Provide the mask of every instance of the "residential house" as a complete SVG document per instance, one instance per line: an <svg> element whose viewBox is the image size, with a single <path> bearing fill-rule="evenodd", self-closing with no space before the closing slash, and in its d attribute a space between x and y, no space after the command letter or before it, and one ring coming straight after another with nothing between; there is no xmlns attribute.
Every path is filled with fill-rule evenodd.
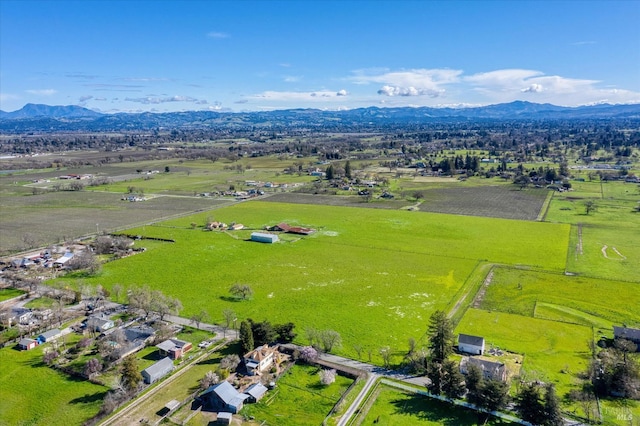
<svg viewBox="0 0 640 426"><path fill-rule="evenodd" d="M171 372L174 368L173 361L168 357L166 357L155 363L141 372L145 383L151 384L159 380Z"/></svg>
<svg viewBox="0 0 640 426"><path fill-rule="evenodd" d="M114 327L115 326L114 321L105 316L90 316L87 320L86 325L87 323L87 329L91 331L103 332Z"/></svg>
<svg viewBox="0 0 640 426"><path fill-rule="evenodd" d="M460 334L458 340L458 350L461 352L477 355L483 355L485 348L485 341L483 337L473 336L472 335Z"/></svg>
<svg viewBox="0 0 640 426"><path fill-rule="evenodd" d="M20 340L18 344L18 348L21 350L29 350L35 348L38 344L37 340L32 339L28 338L24 338Z"/></svg>
<svg viewBox="0 0 640 426"><path fill-rule="evenodd" d="M159 349L161 355L166 356L174 360L181 358L185 353L192 349L192 344L188 342L177 339L168 339L155 346Z"/></svg>
<svg viewBox="0 0 640 426"><path fill-rule="evenodd" d="M52 341L62 336L62 332L58 328L54 328L45 332L40 335L39 335L37 340L41 343L44 343Z"/></svg>
<svg viewBox="0 0 640 426"><path fill-rule="evenodd" d="M638 346L636 350L640 351L640 329L636 329L627 327L620 327L614 326L614 338L619 339L623 339L630 340Z"/></svg>
<svg viewBox="0 0 640 426"><path fill-rule="evenodd" d="M259 375L264 371L270 368L274 361L277 350L276 348L271 348L266 344L257 348L256 348L243 356L247 372L250 375Z"/></svg>
<svg viewBox="0 0 640 426"><path fill-rule="evenodd" d="M274 243L278 241L279 240L278 236L274 234L255 232L254 231L251 235L251 241L266 243Z"/></svg>
<svg viewBox="0 0 640 426"><path fill-rule="evenodd" d="M470 366L473 365L477 366L482 372L485 379L504 381L508 378L506 365L501 362L496 362L483 359L476 357L463 357L460 363L460 372L466 375Z"/></svg>
<svg viewBox="0 0 640 426"><path fill-rule="evenodd" d="M229 412L235 414L239 412L243 407L244 402L250 395L239 393L228 381L224 381L208 388L200 397L203 401L204 406L210 409Z"/></svg>
<svg viewBox="0 0 640 426"><path fill-rule="evenodd" d="M250 395L246 402L252 403L256 403L265 395L268 390L263 384L258 382L253 384L247 388L244 392L245 394Z"/></svg>
<svg viewBox="0 0 640 426"><path fill-rule="evenodd" d="M63 256L58 259L54 261L54 266L61 267L63 266L74 257L74 253L70 252L66 252Z"/></svg>
<svg viewBox="0 0 640 426"><path fill-rule="evenodd" d="M30 323L33 316L33 312L29 309L24 308L20 307L14 307L11 312L11 321L18 324L27 325Z"/></svg>

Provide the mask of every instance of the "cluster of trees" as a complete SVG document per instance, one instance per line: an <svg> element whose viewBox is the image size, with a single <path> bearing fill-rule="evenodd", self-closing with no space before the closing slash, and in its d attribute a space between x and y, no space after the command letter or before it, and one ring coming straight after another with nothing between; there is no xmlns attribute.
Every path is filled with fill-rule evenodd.
<svg viewBox="0 0 640 426"><path fill-rule="evenodd" d="M159 317L163 321L166 315L177 315L182 308L182 304L179 299L165 295L161 290L152 290L147 286L142 287L134 287L128 290L128 294L129 308L134 311L140 311L144 314L145 320L152 313L156 313Z"/></svg>
<svg viewBox="0 0 640 426"><path fill-rule="evenodd" d="M451 322L444 311L437 311L431 316L427 332L429 339L426 366L428 381L427 387L431 393L445 396L452 399L466 397L467 401L488 411L494 411L504 409L510 401L508 383L502 381L484 377L483 372L476 365L470 365L465 377L460 372L458 363L447 358L453 353L455 338ZM538 382L521 382L519 390L515 399L516 408L521 418L533 424L548 426L559 426L563 424L559 403L553 384L542 384Z"/></svg>
<svg viewBox="0 0 640 426"><path fill-rule="evenodd" d="M335 348L341 347L342 343L341 335L337 331L329 329L324 330L320 330L313 328L307 328L305 332L311 346L317 349L327 353L331 352Z"/></svg>
<svg viewBox="0 0 640 426"><path fill-rule="evenodd" d="M633 355L637 349L637 345L631 341L626 339L615 339L612 346L602 350L593 356L589 365L588 374L592 384L594 392L601 397L610 396L634 399L640 399L640 364L637 358Z"/></svg>
<svg viewBox="0 0 640 426"><path fill-rule="evenodd" d="M286 343L291 343L296 336L294 331L295 325L291 322L283 324L272 325L269 321L255 322L250 318L240 323L239 336L241 346L240 350L242 355L256 348L265 344L270 344L275 342Z"/></svg>

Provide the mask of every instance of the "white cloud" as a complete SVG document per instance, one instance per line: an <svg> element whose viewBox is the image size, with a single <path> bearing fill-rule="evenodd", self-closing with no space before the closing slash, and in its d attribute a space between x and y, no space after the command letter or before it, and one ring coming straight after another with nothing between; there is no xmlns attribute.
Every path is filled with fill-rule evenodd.
<svg viewBox="0 0 640 426"><path fill-rule="evenodd" d="M302 78L303 77L297 76L285 76L284 79L285 82L299 82Z"/></svg>
<svg viewBox="0 0 640 426"><path fill-rule="evenodd" d="M86 96L82 96L79 98L79 102L83 103L94 98L93 97L92 95L84 95Z"/></svg>
<svg viewBox="0 0 640 426"><path fill-rule="evenodd" d="M408 96L419 96L438 97L444 95L446 91L445 87L456 83L460 81L461 70L443 69L412 69L410 70L401 71L359 70L353 73L356 74L348 79L356 84L380 83L382 86L376 93L392 97L397 96L407 97Z"/></svg>
<svg viewBox="0 0 640 426"><path fill-rule="evenodd" d="M222 32L219 32L214 31L207 33L207 35L208 38L219 39L223 39L230 38L230 35L226 33Z"/></svg>
<svg viewBox="0 0 640 426"><path fill-rule="evenodd" d="M157 104L175 102L185 102L199 104L201 105L209 103L203 99L199 99L188 96L173 96L165 97L149 96L144 97L136 98L126 98L123 100L130 102L136 102L144 104Z"/></svg>
<svg viewBox="0 0 640 426"><path fill-rule="evenodd" d="M344 89L340 90L335 94L338 96L347 96L348 94L348 92Z"/></svg>
<svg viewBox="0 0 640 426"><path fill-rule="evenodd" d="M58 91L54 89L32 89L30 90L26 90L27 93L35 95L44 96L51 96L57 93L58 93Z"/></svg>
<svg viewBox="0 0 640 426"><path fill-rule="evenodd" d="M280 101L311 101L320 102L332 99L334 99L339 96L345 96L347 93L340 95L335 91L321 90L323 91L296 92L290 91L267 91L253 95L248 97L261 100Z"/></svg>

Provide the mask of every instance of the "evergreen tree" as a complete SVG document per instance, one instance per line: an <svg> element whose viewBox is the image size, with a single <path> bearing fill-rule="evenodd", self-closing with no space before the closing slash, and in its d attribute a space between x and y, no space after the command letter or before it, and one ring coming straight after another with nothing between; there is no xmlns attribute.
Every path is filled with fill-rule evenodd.
<svg viewBox="0 0 640 426"><path fill-rule="evenodd" d="M507 383L497 380L484 380L481 385L479 399L480 397L479 405L484 408L490 411L496 411L505 408L509 400L509 394L508 396L509 387Z"/></svg>
<svg viewBox="0 0 640 426"><path fill-rule="evenodd" d="M469 365L465 379L465 384L468 392L466 397L468 401L473 404L480 404L480 399L481 391L483 383L483 375L481 369L476 365Z"/></svg>
<svg viewBox="0 0 640 426"><path fill-rule="evenodd" d="M545 409L540 390L538 385L534 383L523 383L521 388L516 397L516 407L521 419L534 424L539 424L540 420L545 418Z"/></svg>
<svg viewBox="0 0 640 426"><path fill-rule="evenodd" d="M352 174L350 161L347 161L345 165L345 177L349 179L353 178L352 177Z"/></svg>
<svg viewBox="0 0 640 426"><path fill-rule="evenodd" d="M448 398L455 399L460 398L465 392L464 376L460 373L458 365L455 361L449 360L445 360L443 364L443 370L444 374L443 376L442 391Z"/></svg>
<svg viewBox="0 0 640 426"><path fill-rule="evenodd" d="M543 424L546 426L560 426L564 425L564 423L560 409L560 403L558 398L555 392L555 388L553 384L550 383L545 386L545 397L544 401L545 419Z"/></svg>
<svg viewBox="0 0 640 426"><path fill-rule="evenodd" d="M430 323L428 327L429 343L429 348L431 352L432 360L441 364L453 351L454 336L452 324L444 311L437 310L430 316Z"/></svg>
<svg viewBox="0 0 640 426"><path fill-rule="evenodd" d="M246 321L242 321L240 327L239 334L241 346L242 354L246 354L255 348L253 334L250 323Z"/></svg>
<svg viewBox="0 0 640 426"><path fill-rule="evenodd" d="M325 174L326 172L326 177L329 181L330 180L334 179L335 172L333 167L334 166L330 165L326 168Z"/></svg>
<svg viewBox="0 0 640 426"><path fill-rule="evenodd" d="M426 374L429 381L427 385L428 390L433 394L438 395L442 394L443 382L443 377L444 373L442 364L438 362L430 362L427 367L427 372Z"/></svg>

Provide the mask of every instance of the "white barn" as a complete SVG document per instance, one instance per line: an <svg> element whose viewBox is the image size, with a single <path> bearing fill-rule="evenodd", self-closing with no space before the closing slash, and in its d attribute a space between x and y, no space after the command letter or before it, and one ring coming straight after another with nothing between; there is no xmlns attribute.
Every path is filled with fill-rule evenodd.
<svg viewBox="0 0 640 426"><path fill-rule="evenodd" d="M460 334L458 340L458 348L459 352L462 352L475 355L483 355L485 348L485 341L483 337L468 335L464 334Z"/></svg>
<svg viewBox="0 0 640 426"><path fill-rule="evenodd" d="M267 233L253 232L251 235L251 241L266 243L273 243L279 241L278 235Z"/></svg>

